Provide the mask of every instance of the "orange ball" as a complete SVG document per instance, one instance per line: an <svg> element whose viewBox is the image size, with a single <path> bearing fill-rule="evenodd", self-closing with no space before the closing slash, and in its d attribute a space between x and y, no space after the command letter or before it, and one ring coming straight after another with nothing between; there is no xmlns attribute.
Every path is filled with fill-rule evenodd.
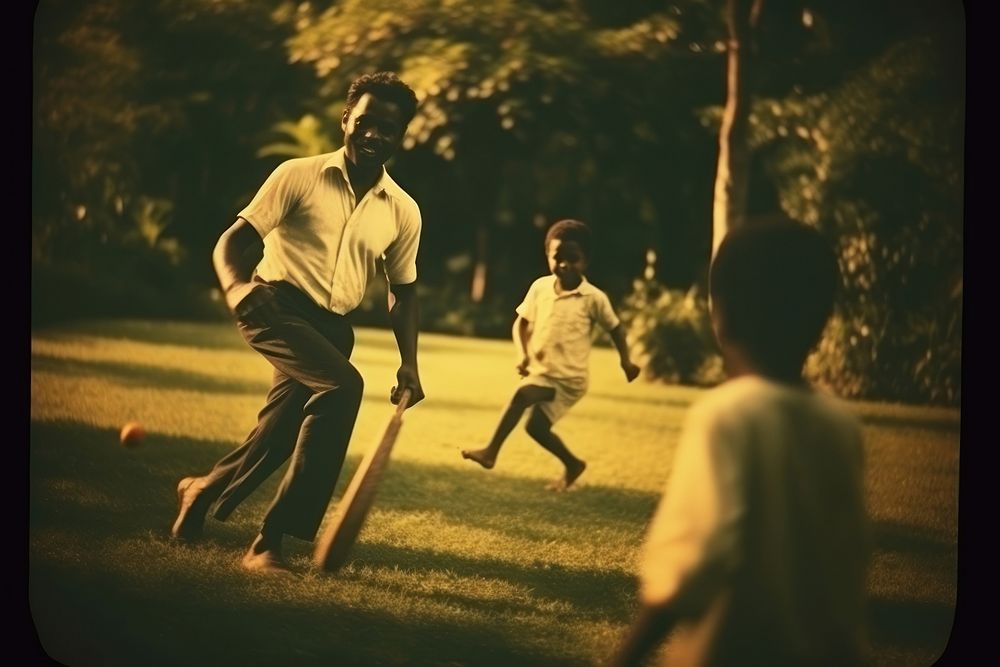
<svg viewBox="0 0 1000 667"><path fill-rule="evenodd" d="M120 441L123 446L129 448L135 447L142 443L145 438L146 434L145 428L138 422L129 422L122 427L120 434Z"/></svg>

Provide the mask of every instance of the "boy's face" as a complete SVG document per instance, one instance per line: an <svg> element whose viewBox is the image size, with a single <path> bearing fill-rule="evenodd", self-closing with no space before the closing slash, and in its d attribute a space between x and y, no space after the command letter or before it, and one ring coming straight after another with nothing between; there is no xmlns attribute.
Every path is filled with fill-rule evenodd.
<svg viewBox="0 0 1000 667"><path fill-rule="evenodd" d="M579 245L573 241L564 241L560 239L553 239L549 244L547 251L547 259L550 270L558 279L562 288L568 290L575 289L582 281L583 274L587 266L587 259Z"/></svg>
<svg viewBox="0 0 1000 667"><path fill-rule="evenodd" d="M372 169L380 167L394 154L401 144L405 130L402 113L398 105L375 97L370 93L364 93L342 120L342 127L345 133L344 138L345 152L348 159L357 166Z"/></svg>

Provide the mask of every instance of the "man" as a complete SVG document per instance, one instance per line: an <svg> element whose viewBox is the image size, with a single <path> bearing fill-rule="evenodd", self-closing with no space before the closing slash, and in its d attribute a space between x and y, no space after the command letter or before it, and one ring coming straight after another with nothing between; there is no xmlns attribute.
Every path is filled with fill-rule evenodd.
<svg viewBox="0 0 1000 667"><path fill-rule="evenodd" d="M213 253L213 263L228 305L246 342L274 366L273 381L257 423L242 445L220 460L206 476L182 478L177 489L179 509L171 536L188 541L200 537L208 513L221 521L290 456L291 462L259 531L241 564L257 572L287 572L281 553L283 535L314 540L339 476L361 401L364 380L349 360L355 339L346 315L359 305L381 259L391 292L390 317L401 359L390 401L397 405L405 388L412 391L410 407L424 398L418 373L416 352L418 313L415 285L421 219L418 205L390 177L383 165L398 149L418 104L414 92L393 73L383 72L360 77L351 84L342 118L344 147L332 153L288 160L277 167L230 228L221 235Z"/></svg>

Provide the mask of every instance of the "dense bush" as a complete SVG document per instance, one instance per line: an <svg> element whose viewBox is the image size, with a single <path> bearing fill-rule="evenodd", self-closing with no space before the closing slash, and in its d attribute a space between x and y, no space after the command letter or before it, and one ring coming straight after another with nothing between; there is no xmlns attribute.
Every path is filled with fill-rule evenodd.
<svg viewBox="0 0 1000 667"><path fill-rule="evenodd" d="M154 255L140 258L115 257L115 263L105 271L95 272L83 264L36 264L31 267L31 326L36 327L73 319L99 317L139 317L201 320L225 318L227 312L216 290L201 288L160 263Z"/></svg>
<svg viewBox="0 0 1000 667"><path fill-rule="evenodd" d="M418 281L417 286L418 290L420 317L420 331L466 336L475 336L489 338L510 338L512 325L515 317L513 309L506 307L495 298L486 299L479 303L473 302L467 289L453 283L442 285L425 284ZM357 326L384 328L392 326L387 309L387 285L384 277L370 282L362 303L351 314L351 320Z"/></svg>
<svg viewBox="0 0 1000 667"><path fill-rule="evenodd" d="M643 369L645 377L669 382L705 386L714 385L723 379L722 361L715 343L706 299L693 288L686 292L667 288L653 278L644 277L634 280L633 289L622 302L620 314L634 359Z"/></svg>
<svg viewBox="0 0 1000 667"><path fill-rule="evenodd" d="M843 280L836 316L810 366L810 372L847 397L954 404L960 402L961 366L964 87L959 36L944 31L931 35L919 35L895 45L832 92L757 105L755 141L767 153L783 209L793 217L821 228L835 244ZM782 129L789 138L778 142Z"/></svg>

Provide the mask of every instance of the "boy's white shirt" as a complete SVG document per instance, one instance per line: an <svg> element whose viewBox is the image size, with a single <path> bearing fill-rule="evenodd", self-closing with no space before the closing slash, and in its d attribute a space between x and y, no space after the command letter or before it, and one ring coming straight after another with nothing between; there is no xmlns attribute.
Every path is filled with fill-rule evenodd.
<svg viewBox="0 0 1000 667"><path fill-rule="evenodd" d="M854 642L853 632L863 627L864 576L869 546L863 495L863 456L860 429L855 419L831 397L786 387L757 376L743 376L711 390L688 410L664 494L652 519L639 555L640 598L646 605L669 604L688 631L675 633L675 654L681 664L701 664L710 650L720 617L718 602L735 589L765 591L759 600L729 600L725 602L759 610L779 636L757 640L783 642L794 651L810 651L796 643L822 632L815 617L842 628ZM801 581L794 578L804 567L818 574L810 583L810 595L818 589L830 608L819 610L803 609ZM749 559L743 549L751 537L764 551ZM821 554L814 562L802 563L794 554ZM767 563L755 572L746 563ZM747 520L751 504L756 518ZM752 581L750 588L737 584ZM730 627L725 635L734 638Z"/></svg>
<svg viewBox="0 0 1000 667"><path fill-rule="evenodd" d="M576 289L560 294L556 293L557 276L550 274L534 281L516 312L531 323L532 329L528 346L530 362L529 373L565 380L580 380L585 386L589 373L589 355L592 343L592 331L595 323L610 332L620 323L606 294L584 278Z"/></svg>

